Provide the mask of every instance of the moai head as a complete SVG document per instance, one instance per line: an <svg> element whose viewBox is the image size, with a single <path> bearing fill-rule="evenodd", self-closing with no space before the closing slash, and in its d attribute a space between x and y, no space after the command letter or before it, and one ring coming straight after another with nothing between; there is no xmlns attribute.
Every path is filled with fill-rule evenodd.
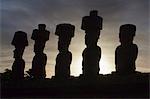
<svg viewBox="0 0 150 99"><path fill-rule="evenodd" d="M119 37L121 45L128 45L133 43L133 39L135 35L136 30L136 26L132 24L125 24L121 26L120 25L120 30Z"/></svg>
<svg viewBox="0 0 150 99"><path fill-rule="evenodd" d="M90 16L97 16L98 15L98 11L97 10L93 10L91 11L90 12Z"/></svg>
<svg viewBox="0 0 150 99"><path fill-rule="evenodd" d="M27 34L25 32L21 31L17 31L16 33L15 31L15 34L11 43L13 45L18 48L19 46L19 48L23 47L28 46Z"/></svg>
<svg viewBox="0 0 150 99"><path fill-rule="evenodd" d="M15 46L14 55L13 57L16 59L22 59L23 53L26 45L27 47L28 45L27 34L25 32L21 31L17 31L17 33L16 31L13 39L11 43L11 44Z"/></svg>
<svg viewBox="0 0 150 99"><path fill-rule="evenodd" d="M90 10L90 15L88 16L84 16L82 19L81 29L86 31L84 32L87 34L95 34L96 35L101 29L102 31L102 27L103 19L101 16L98 16L98 11L96 10L92 10L91 12ZM97 33L92 33L95 32Z"/></svg>
<svg viewBox="0 0 150 99"><path fill-rule="evenodd" d="M58 24L56 28L55 35L59 36L58 46L58 50L61 52L68 51L69 46L71 41L71 39L74 35L75 27L74 25L68 24L64 23L66 24Z"/></svg>
<svg viewBox="0 0 150 99"><path fill-rule="evenodd" d="M46 25L44 24L38 24L38 29L42 31L46 29Z"/></svg>

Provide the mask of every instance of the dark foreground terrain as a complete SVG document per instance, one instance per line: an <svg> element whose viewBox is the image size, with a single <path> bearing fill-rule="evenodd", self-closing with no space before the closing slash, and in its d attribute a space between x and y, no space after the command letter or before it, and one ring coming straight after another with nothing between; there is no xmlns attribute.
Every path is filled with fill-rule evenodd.
<svg viewBox="0 0 150 99"><path fill-rule="evenodd" d="M99 97L104 98L111 98L111 97L115 98L119 97L120 98L149 98L149 81L150 73L139 73L135 74L126 76L120 76L115 74L103 75L98 75L100 76L96 79L87 80L81 77L73 77L68 80L47 79L43 80L24 80L20 81L6 80L1 80L1 97L3 98L7 98L11 97L15 98L26 97L31 98L29 97L36 98L34 97L42 98L46 97L53 98L59 98L61 97L66 98L70 97L79 98L77 97L84 98L95 98Z"/></svg>

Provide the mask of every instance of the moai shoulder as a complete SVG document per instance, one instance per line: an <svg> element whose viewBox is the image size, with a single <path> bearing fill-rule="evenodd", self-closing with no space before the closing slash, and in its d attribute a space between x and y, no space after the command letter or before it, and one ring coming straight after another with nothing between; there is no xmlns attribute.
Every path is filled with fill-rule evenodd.
<svg viewBox="0 0 150 99"><path fill-rule="evenodd" d="M101 48L98 46L95 47L97 48L85 48L82 54L82 57L85 58L85 59L87 62L94 61L92 62L96 61L99 61L101 57ZM91 58L92 56L92 60Z"/></svg>
<svg viewBox="0 0 150 99"><path fill-rule="evenodd" d="M116 57L118 57L119 59L121 59L121 57L126 57L128 59L130 57L130 59L134 60L135 62L136 59L138 54L138 46L136 44L131 44L130 46L126 47L120 45L116 48L116 51L115 51ZM120 57L120 58L119 57Z"/></svg>

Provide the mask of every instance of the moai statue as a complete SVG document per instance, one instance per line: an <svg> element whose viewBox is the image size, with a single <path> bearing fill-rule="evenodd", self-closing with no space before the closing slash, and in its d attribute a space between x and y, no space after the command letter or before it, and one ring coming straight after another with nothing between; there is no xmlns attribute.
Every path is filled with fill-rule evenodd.
<svg viewBox="0 0 150 99"><path fill-rule="evenodd" d="M22 58L25 47L28 46L27 34L25 32L21 31L17 31L17 33L16 31L13 39L11 43L11 44L15 46L14 55L15 60L12 66L12 75L13 79L18 79L19 80L24 78L24 74L25 62Z"/></svg>
<svg viewBox="0 0 150 99"><path fill-rule="evenodd" d="M98 45L97 47L97 43L100 35L100 30L102 30L102 21L103 21L102 17L98 16L98 12L97 10L94 10L90 11L90 16L87 16L83 17L82 22L81 29L84 30L85 30L85 43L87 47L88 48L85 48L82 54L83 58L82 64L83 68L82 67L83 72L83 76L87 78L92 78L97 77L97 76L99 73L100 68L99 67L99 63L101 56L101 49Z"/></svg>
<svg viewBox="0 0 150 99"><path fill-rule="evenodd" d="M59 54L57 56L56 60L55 73L55 77L61 79L66 79L70 77L70 65L72 61L72 53L68 50L71 40L72 37L74 37L75 26L70 24L66 24L67 23L63 24L59 24L57 25L55 35L59 36L58 46Z"/></svg>
<svg viewBox="0 0 150 99"><path fill-rule="evenodd" d="M136 44L133 44L133 39L135 35L136 30L136 26L131 24L125 24L121 26L120 25L120 30L119 37L121 45L119 45L116 49L115 54L115 58L116 72L120 74L128 74L135 73L135 68L136 70L135 63L135 62L137 58L138 52L138 48Z"/></svg>
<svg viewBox="0 0 150 99"><path fill-rule="evenodd" d="M50 32L47 30L46 29L46 25L44 24L39 24L38 27L38 29L34 29L32 34L31 39L35 41L34 48L35 55L32 62L32 72L33 78L38 79L44 79L46 77L46 73L45 68L47 61L47 57L45 53L43 52L45 47L46 41L50 40L49 39Z"/></svg>

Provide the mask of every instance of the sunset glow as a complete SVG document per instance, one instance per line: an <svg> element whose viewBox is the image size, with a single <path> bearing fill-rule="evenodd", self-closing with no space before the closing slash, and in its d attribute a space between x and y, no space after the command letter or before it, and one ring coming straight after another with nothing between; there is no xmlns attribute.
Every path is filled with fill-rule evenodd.
<svg viewBox="0 0 150 99"><path fill-rule="evenodd" d="M108 74L115 70L115 51L116 47L120 44L119 39L119 27L123 24L134 24L137 28L136 35L134 39L134 43L137 44L139 50L138 55L136 62L137 71L146 72L150 71L149 65L150 63L148 59L150 59L149 46L149 4L148 0L110 0L109 2L105 0L72 0L71 2L68 0L43 0L27 0L29 1L23 0L3 0L0 8L2 22L1 20L1 35L0 33L1 41L1 54L0 59L1 67L0 72L4 72L7 68L11 69L14 61L13 54L14 46L10 45L12 40L15 32L19 30L26 32L28 37L29 45L25 49L23 56L26 64L24 72L25 71L32 67L32 62L34 55L33 48L34 44L34 40L31 40L31 37L33 29L37 29L38 24L46 24L46 29L51 32L49 39L46 43L45 47L44 52L47 56L47 60L46 69L47 77L50 78L55 75L56 57L58 53L58 38L55 34L55 31L57 24L65 23L69 23L75 26L75 32L70 45L69 50L72 54L72 62L70 67L71 75L75 76L79 76L82 72L82 51L86 48L85 41L85 31L81 30L81 25L83 16L89 16L89 11L94 9L98 11L98 15L103 18L103 28L100 35L99 41L97 45L101 47L102 52L100 62L99 61L100 67L100 74Z"/></svg>
<svg viewBox="0 0 150 99"><path fill-rule="evenodd" d="M82 57L77 57L73 63L72 61L71 68L71 75L78 76L82 73Z"/></svg>
<svg viewBox="0 0 150 99"><path fill-rule="evenodd" d="M108 63L108 61L106 59L102 58L100 62L100 72L98 73L103 74L107 74L111 73L112 69L110 65L112 64Z"/></svg>

